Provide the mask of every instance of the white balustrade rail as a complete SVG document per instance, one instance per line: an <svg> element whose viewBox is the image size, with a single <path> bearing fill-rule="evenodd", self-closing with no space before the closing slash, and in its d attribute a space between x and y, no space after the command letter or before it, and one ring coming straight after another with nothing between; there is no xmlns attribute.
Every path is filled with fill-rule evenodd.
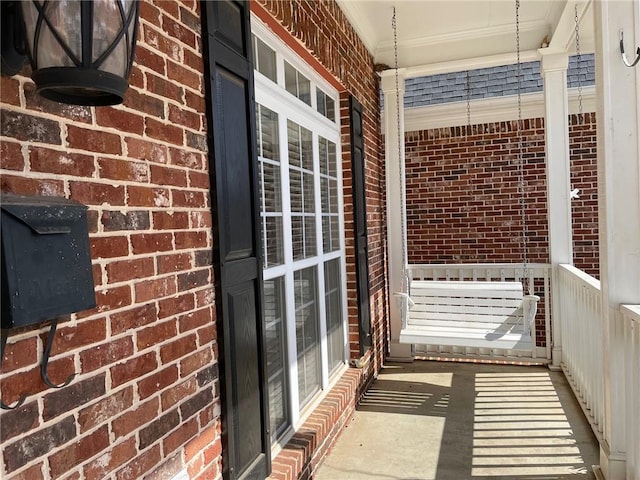
<svg viewBox="0 0 640 480"><path fill-rule="evenodd" d="M562 368L597 437L601 441L604 422L604 395L602 313L600 281L570 265L559 265L558 287L561 317L562 359Z"/></svg>
<svg viewBox="0 0 640 480"><path fill-rule="evenodd" d="M627 465L627 478L640 479L640 305L621 305L621 312L625 342L625 401L626 407Z"/></svg>
<svg viewBox="0 0 640 480"><path fill-rule="evenodd" d="M551 327L550 288L551 266L547 264L527 264L525 269L525 265L521 263L498 263L494 264L414 264L406 266L408 280L455 280L472 281L522 281L526 278L531 292L525 290L525 294L533 293L542 297L537 310L544 310L546 339L546 354L542 353L547 359L551 359ZM448 353L464 354L463 350L473 355L473 351L467 348L450 352L448 348L436 347L439 352ZM481 349L480 353L484 354L486 349ZM504 351L508 355L510 351Z"/></svg>

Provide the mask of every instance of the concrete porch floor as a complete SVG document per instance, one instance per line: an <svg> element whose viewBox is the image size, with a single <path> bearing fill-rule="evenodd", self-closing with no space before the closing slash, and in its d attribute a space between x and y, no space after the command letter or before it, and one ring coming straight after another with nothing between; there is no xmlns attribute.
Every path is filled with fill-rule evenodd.
<svg viewBox="0 0 640 480"><path fill-rule="evenodd" d="M596 479L591 466L599 463L598 444L563 374L540 367L425 361L386 365L363 399L354 416L315 475L314 480L455 480L478 479L530 480L537 479Z"/></svg>

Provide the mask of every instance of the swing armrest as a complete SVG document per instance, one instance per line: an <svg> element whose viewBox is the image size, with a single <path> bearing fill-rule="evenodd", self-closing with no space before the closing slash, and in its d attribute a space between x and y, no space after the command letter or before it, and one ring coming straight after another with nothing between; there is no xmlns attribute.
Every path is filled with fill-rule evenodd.
<svg viewBox="0 0 640 480"><path fill-rule="evenodd" d="M393 296L403 298L404 300L400 313L401 313L401 325L403 329L407 327L407 320L408 312L415 303L407 293L401 292L393 292Z"/></svg>
<svg viewBox="0 0 640 480"><path fill-rule="evenodd" d="M535 338L535 318L537 311L537 305L541 297L531 294L529 295L523 295L523 317L524 327L527 328L528 327L530 331L531 338Z"/></svg>
<svg viewBox="0 0 640 480"><path fill-rule="evenodd" d="M409 294L401 292L394 292L393 295L397 297L401 297L405 299L409 309L410 308L412 307L416 304L415 303L411 298Z"/></svg>

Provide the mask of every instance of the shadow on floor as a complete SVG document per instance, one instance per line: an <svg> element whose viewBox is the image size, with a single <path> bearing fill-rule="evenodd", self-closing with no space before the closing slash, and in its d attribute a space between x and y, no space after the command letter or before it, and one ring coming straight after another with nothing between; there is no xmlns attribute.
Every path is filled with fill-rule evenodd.
<svg viewBox="0 0 640 480"><path fill-rule="evenodd" d="M527 367L463 363L417 361L410 364L394 364L386 366L364 397L354 417L314 477L318 480L443 480L488 479L496 480L594 479L591 466L598 463L598 445L562 373L550 371L544 367Z"/></svg>

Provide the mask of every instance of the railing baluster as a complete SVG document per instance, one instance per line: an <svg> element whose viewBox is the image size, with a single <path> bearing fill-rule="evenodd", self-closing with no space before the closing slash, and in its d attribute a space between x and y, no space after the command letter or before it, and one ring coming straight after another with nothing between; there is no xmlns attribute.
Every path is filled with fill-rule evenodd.
<svg viewBox="0 0 640 480"><path fill-rule="evenodd" d="M562 367L579 401L583 406L596 436L602 439L604 387L603 372L602 315L600 282L592 277L570 265L560 265L559 288L562 317Z"/></svg>
<svg viewBox="0 0 640 480"><path fill-rule="evenodd" d="M630 478L640 478L640 418L638 414L640 407L640 305L622 305L621 310L624 332L625 343L624 352L625 378L625 396L627 427L626 431L627 455L627 472L630 473Z"/></svg>

